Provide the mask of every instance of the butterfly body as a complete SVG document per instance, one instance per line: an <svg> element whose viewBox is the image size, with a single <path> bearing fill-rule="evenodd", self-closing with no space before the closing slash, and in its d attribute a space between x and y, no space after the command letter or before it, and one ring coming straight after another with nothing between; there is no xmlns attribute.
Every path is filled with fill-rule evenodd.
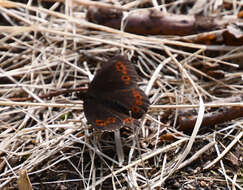
<svg viewBox="0 0 243 190"><path fill-rule="evenodd" d="M125 56L117 56L113 58L98 71L93 80L90 84L88 90L87 94L84 100L84 112L86 117L88 121L93 127L98 129L110 131L118 129L123 125L127 125L131 123L142 116L147 110L149 105L149 101L147 97L142 90L138 88L137 83L137 74L134 67L128 60Z"/></svg>

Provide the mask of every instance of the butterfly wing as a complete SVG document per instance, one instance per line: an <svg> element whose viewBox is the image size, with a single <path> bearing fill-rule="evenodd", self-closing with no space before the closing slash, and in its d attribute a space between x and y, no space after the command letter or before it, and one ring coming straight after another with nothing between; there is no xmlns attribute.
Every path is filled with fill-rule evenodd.
<svg viewBox="0 0 243 190"><path fill-rule="evenodd" d="M87 119L89 123L91 123L93 127L104 130L112 130L120 128L122 124L126 124L130 123L132 118L139 119L147 110L149 105L149 101L147 97L142 90L139 89L137 85L137 74L134 67L128 60L125 56L117 56L106 64L98 71L90 85L87 93L87 97L84 101L84 112Z"/></svg>
<svg viewBox="0 0 243 190"><path fill-rule="evenodd" d="M116 56L107 62L97 73L92 81L89 86L88 93L88 94L95 95L102 93L110 93L114 91L134 87L136 86L137 79L137 75L136 71L134 67L129 61L126 56Z"/></svg>
<svg viewBox="0 0 243 190"><path fill-rule="evenodd" d="M148 98L142 90L137 87L138 88L131 88L113 91L112 93L101 93L99 96L99 100L105 104L113 109L115 109L120 112L137 119L141 118L147 111L150 103ZM105 99L109 98L109 101Z"/></svg>
<svg viewBox="0 0 243 190"><path fill-rule="evenodd" d="M107 131L112 131L118 129L123 125L127 125L131 124L132 121L130 117L126 116L126 115L108 107L106 107L98 101L88 98L84 103L84 111L86 118L88 121L94 128Z"/></svg>

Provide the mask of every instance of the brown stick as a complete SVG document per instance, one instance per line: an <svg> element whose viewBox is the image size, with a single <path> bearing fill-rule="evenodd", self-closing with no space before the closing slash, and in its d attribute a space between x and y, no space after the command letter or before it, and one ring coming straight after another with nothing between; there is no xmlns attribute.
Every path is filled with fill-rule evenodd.
<svg viewBox="0 0 243 190"><path fill-rule="evenodd" d="M243 117L243 107L228 107L230 108L226 108L221 112L214 113L216 112L205 114L201 125L205 127L208 126L212 126L236 119L242 117ZM192 131L195 124L196 123L197 115L184 116L182 115L178 117L178 123L179 127L178 130L181 131L186 132L190 132Z"/></svg>
<svg viewBox="0 0 243 190"><path fill-rule="evenodd" d="M226 108L221 112L213 112L205 114L202 123L202 127L208 127L212 126L236 119L242 117L243 117L243 107L238 106L236 107L230 107ZM192 115L191 110L186 112L181 113L178 117L178 128L177 130L185 133L190 134L192 131L195 125L197 117L197 115ZM160 140L165 141L172 141L174 140L176 136L181 136L181 134L177 133L168 133L160 136ZM224 99L227 102L242 102L243 98L241 95L239 96L232 97Z"/></svg>
<svg viewBox="0 0 243 190"><path fill-rule="evenodd" d="M140 10L129 14L125 21L124 20L125 27L124 31L131 33L143 35L181 35L181 36L193 34L204 31L209 31L216 27L215 18L198 16L186 15L179 15L166 13L153 9L149 9L147 10ZM87 13L87 20L94 23L106 26L120 30L120 28L123 16L123 11L119 10L103 8L90 8Z"/></svg>

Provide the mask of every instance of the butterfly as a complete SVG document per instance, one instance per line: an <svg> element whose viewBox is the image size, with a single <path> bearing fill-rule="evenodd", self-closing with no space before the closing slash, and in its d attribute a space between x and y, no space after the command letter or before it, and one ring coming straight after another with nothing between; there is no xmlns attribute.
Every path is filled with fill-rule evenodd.
<svg viewBox="0 0 243 190"><path fill-rule="evenodd" d="M148 98L142 90L138 88L137 81L138 76L134 67L129 61L127 57L118 55L112 58L99 70L97 72L89 86L87 92L85 96L83 105L84 111L85 116L87 120L94 128L107 131L111 131L116 130L120 128L124 125L130 125L143 116L147 111L150 103Z"/></svg>

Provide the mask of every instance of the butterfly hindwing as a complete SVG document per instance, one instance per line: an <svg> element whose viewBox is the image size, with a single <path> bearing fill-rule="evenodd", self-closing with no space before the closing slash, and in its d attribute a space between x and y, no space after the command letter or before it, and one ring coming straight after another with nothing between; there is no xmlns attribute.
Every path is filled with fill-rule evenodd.
<svg viewBox="0 0 243 190"><path fill-rule="evenodd" d="M128 116L113 109L109 108L104 109L104 104L101 104L98 100L98 102L91 99L87 99L84 103L84 107L85 115L88 121L94 128L102 130L111 131L118 129L123 125L128 125L132 123L132 119Z"/></svg>

